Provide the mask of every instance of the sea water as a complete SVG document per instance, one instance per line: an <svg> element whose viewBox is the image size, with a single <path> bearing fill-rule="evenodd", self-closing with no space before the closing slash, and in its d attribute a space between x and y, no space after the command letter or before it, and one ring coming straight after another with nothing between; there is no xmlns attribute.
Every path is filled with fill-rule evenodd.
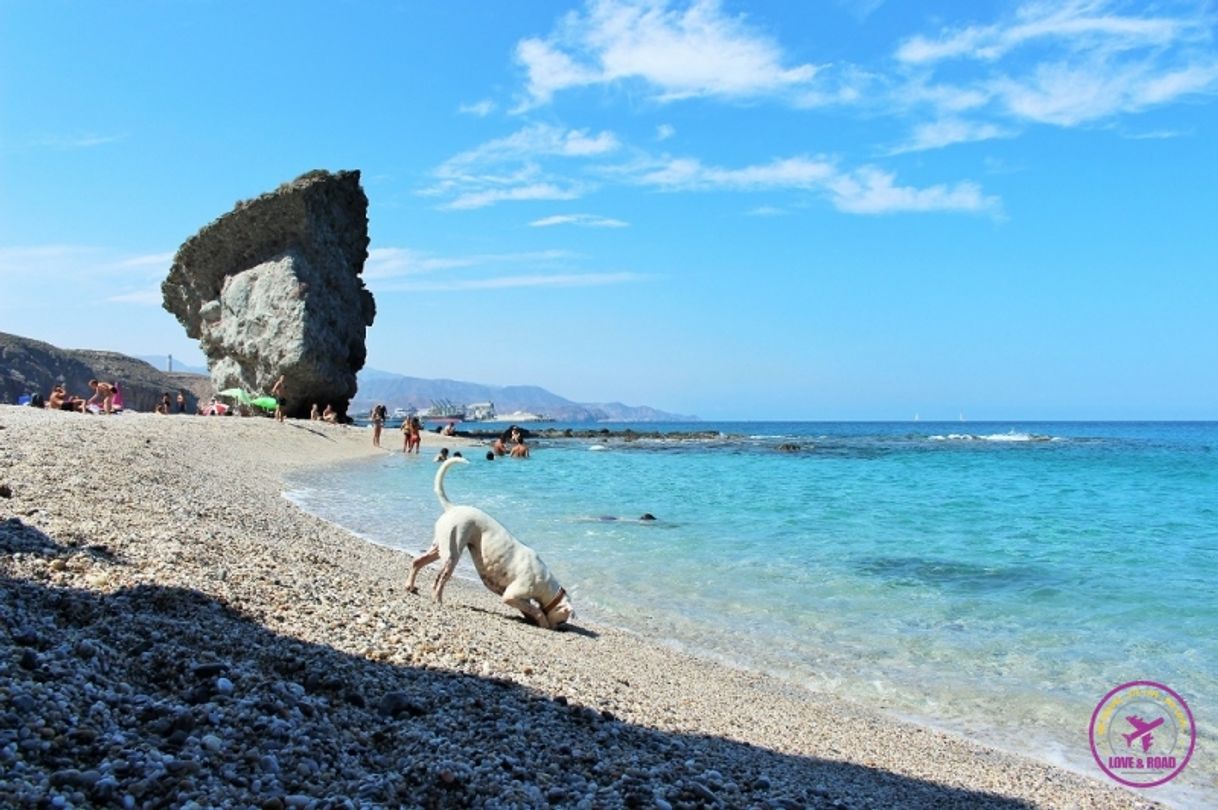
<svg viewBox="0 0 1218 810"><path fill-rule="evenodd" d="M1216 801L1214 753L1218 664L1218 423L914 423L718 423L615 425L611 436L536 441L531 460L485 460L485 447L463 448L472 464L450 470L446 488L453 502L483 507L539 552L572 596L578 615L733 665L769 672L798 684L1104 778L1091 759L1087 728L1095 705L1112 687L1145 679L1168 685L1187 701L1198 724L1198 751L1174 788L1190 785ZM291 497L306 509L376 542L412 553L428 547L439 508L431 487L436 468L430 455L405 457L400 452L369 462L312 471L290 480ZM626 426L640 432L629 441L621 437Z"/></svg>

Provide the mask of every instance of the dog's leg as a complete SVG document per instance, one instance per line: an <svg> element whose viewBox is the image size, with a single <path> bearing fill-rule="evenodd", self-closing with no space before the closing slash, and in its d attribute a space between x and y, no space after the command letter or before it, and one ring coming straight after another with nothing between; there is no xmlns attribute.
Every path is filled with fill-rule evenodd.
<svg viewBox="0 0 1218 810"><path fill-rule="evenodd" d="M475 530L467 524L451 527L445 538L437 538L437 548L441 548L442 542L442 550L438 552L438 556L443 559L444 563L433 585L433 597L436 602L442 604L442 596L445 585L452 576L463 550L471 541Z"/></svg>
<svg viewBox="0 0 1218 810"><path fill-rule="evenodd" d="M433 584L433 599L438 604L442 604L442 596L444 588L447 582L451 577L455 569L457 562L456 557L451 557L445 561Z"/></svg>
<svg viewBox="0 0 1218 810"><path fill-rule="evenodd" d="M419 572L423 568L439 559L440 555L438 545L434 544L429 550L419 555L412 560L410 574L406 586L406 590L411 593L417 593L416 579Z"/></svg>
<svg viewBox="0 0 1218 810"><path fill-rule="evenodd" d="M505 594L503 598L503 602L508 605L515 608L524 614L526 618L530 619L540 627L544 629L552 629L549 622L544 613L533 603L531 599L524 597L515 597Z"/></svg>

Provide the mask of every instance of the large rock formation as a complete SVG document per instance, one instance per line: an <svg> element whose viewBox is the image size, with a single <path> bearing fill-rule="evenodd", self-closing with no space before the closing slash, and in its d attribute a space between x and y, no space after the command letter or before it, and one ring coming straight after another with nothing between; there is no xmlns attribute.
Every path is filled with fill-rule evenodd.
<svg viewBox="0 0 1218 810"><path fill-rule="evenodd" d="M375 316L375 303L360 278L367 255L367 199L359 183L359 171L314 171L250 201L238 203L234 210L209 224L181 246L162 288L165 306L186 328L188 336L199 339L216 390L239 387L256 394L268 394L279 374L284 374L288 416L306 417L312 403L331 404L343 416L356 389L356 374L366 361L365 335Z"/></svg>

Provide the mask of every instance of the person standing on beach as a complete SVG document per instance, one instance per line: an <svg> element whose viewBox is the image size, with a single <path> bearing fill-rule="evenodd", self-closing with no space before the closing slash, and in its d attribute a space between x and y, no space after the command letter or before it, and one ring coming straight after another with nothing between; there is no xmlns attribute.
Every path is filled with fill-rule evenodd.
<svg viewBox="0 0 1218 810"><path fill-rule="evenodd" d="M404 425L407 431L405 452L413 452L418 453L421 442L421 425L420 420L416 417L411 417Z"/></svg>
<svg viewBox="0 0 1218 810"><path fill-rule="evenodd" d="M381 435L386 416L386 407L382 404L376 404L371 412L371 419L373 426L373 446L379 448Z"/></svg>
<svg viewBox="0 0 1218 810"><path fill-rule="evenodd" d="M95 379L91 379L88 384L93 391L93 395L89 398L88 403L93 404L96 400L99 405L99 413L111 414L113 411L116 388L114 384L99 381Z"/></svg>
<svg viewBox="0 0 1218 810"><path fill-rule="evenodd" d="M274 416L276 421L283 422L285 417L284 413L285 399L285 375L281 374L271 388L270 393L276 400L276 408Z"/></svg>

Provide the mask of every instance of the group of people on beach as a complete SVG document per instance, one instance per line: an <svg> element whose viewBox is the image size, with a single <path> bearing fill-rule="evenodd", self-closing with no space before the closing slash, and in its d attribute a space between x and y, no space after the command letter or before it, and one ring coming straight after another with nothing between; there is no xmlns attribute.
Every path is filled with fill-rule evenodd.
<svg viewBox="0 0 1218 810"><path fill-rule="evenodd" d="M517 425L513 425L493 440L491 449L487 451L487 461L504 455L516 458L529 458L530 450L524 438L523 432ZM421 443L422 423L418 416L411 416L403 420L400 429L403 435L403 453L418 453ZM378 403L370 410L369 419L372 426L372 443L374 447L381 447L381 436L388 417L386 405ZM449 421L444 428L437 431L444 436L456 436L455 423ZM446 460L448 451L444 448L435 460L439 461ZM312 418L315 420L319 418L316 404L314 404ZM323 414L320 418L328 421L335 421ZM332 413L332 409L327 405L327 414ZM505 440L510 441L511 445L510 450Z"/></svg>
<svg viewBox="0 0 1218 810"><path fill-rule="evenodd" d="M502 456L506 455L513 458L529 458L530 450L522 431L518 426L512 425L493 441L490 452L497 456ZM506 435L511 444L510 450L503 440Z"/></svg>
<svg viewBox="0 0 1218 810"><path fill-rule="evenodd" d="M175 412L175 405L169 393L165 391L155 408L155 412L159 414L166 415ZM176 397L176 413L182 414L186 414L187 400L184 391L179 391Z"/></svg>
<svg viewBox="0 0 1218 810"><path fill-rule="evenodd" d="M421 436L422 426L418 416L412 416L403 421L401 428L403 435L403 453L418 453L421 442Z"/></svg>
<svg viewBox="0 0 1218 810"><path fill-rule="evenodd" d="M310 416L310 421L324 421L330 423L335 423L339 420L337 412L329 402L324 410L320 409L318 403L314 402L311 407Z"/></svg>
<svg viewBox="0 0 1218 810"><path fill-rule="evenodd" d="M123 408L119 384L91 379L87 382L93 394L88 399L70 394L63 383L57 384L53 387L44 404L46 409L73 411L84 413L92 412L102 414L111 414Z"/></svg>

